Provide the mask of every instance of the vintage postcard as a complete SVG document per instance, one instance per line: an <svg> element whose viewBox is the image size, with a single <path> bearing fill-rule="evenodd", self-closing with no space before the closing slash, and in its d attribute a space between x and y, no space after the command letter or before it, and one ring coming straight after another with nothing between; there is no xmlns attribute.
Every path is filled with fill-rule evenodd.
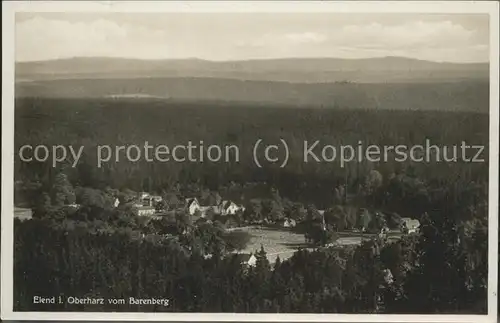
<svg viewBox="0 0 500 323"><path fill-rule="evenodd" d="M347 322L497 322L498 256L499 29L498 2L451 1L439 2L305 2L47 1L3 2L1 310L2 320L41 320Z"/></svg>

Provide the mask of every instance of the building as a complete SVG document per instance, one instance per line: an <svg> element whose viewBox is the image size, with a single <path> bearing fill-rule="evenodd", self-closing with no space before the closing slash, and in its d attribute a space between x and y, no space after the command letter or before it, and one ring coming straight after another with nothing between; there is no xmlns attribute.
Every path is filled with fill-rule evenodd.
<svg viewBox="0 0 500 323"><path fill-rule="evenodd" d="M407 234L416 233L419 231L420 223L418 220L410 218L401 218L401 232Z"/></svg>
<svg viewBox="0 0 500 323"><path fill-rule="evenodd" d="M134 206L136 212L138 216L154 216L156 211L154 207L148 206L136 206L138 205Z"/></svg>
<svg viewBox="0 0 500 323"><path fill-rule="evenodd" d="M240 211L244 211L246 209L242 206L240 206L233 202L229 200L225 200L218 204L214 205L202 205L197 198L189 198L185 200L185 207L188 214L193 215L197 213L202 217L204 217L211 213L213 214L228 215L233 215Z"/></svg>
<svg viewBox="0 0 500 323"><path fill-rule="evenodd" d="M221 202L219 206L219 213L222 215L233 215L240 210L239 206L237 205L233 202L228 200L225 200Z"/></svg>
<svg viewBox="0 0 500 323"><path fill-rule="evenodd" d="M14 207L14 218L21 220L21 221L28 220L32 219L32 210L28 208L26 208Z"/></svg>
<svg viewBox="0 0 500 323"><path fill-rule="evenodd" d="M234 255L243 266L250 266L252 267L256 265L257 258L252 254L249 254L242 253Z"/></svg>
<svg viewBox="0 0 500 323"><path fill-rule="evenodd" d="M284 227L289 228L294 228L296 225L296 221L293 219L286 219L283 224Z"/></svg>
<svg viewBox="0 0 500 323"><path fill-rule="evenodd" d="M201 207L197 199L195 198L190 198L186 199L186 210L188 214L193 215L198 211L201 211Z"/></svg>
<svg viewBox="0 0 500 323"><path fill-rule="evenodd" d="M296 221L293 219L285 219L277 222L277 224L285 228L294 228L296 225Z"/></svg>
<svg viewBox="0 0 500 323"><path fill-rule="evenodd" d="M115 207L115 208L119 206L120 204L120 200L117 198L115 198L113 203L113 207Z"/></svg>

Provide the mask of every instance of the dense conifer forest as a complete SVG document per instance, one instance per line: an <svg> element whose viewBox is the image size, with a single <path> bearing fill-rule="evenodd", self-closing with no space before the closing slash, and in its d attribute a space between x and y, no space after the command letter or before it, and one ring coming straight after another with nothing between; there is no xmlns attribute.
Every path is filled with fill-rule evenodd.
<svg viewBox="0 0 500 323"><path fill-rule="evenodd" d="M75 168L69 161L52 168L51 162L23 162L15 155L15 204L33 209L33 220L15 223L14 270L15 310L98 311L145 311L315 313L487 313L488 163L444 162L351 162L343 167L337 162L303 163L302 142L318 140L334 145L355 145L359 142L378 145L422 145L427 139L437 146L467 144L487 146L483 158L488 161L488 115L470 112L404 111L325 108L307 109L224 103L187 103L157 100L74 100L25 98L16 100L15 123L15 148L25 145L85 145L83 156ZM240 249L249 237L227 234L228 220L214 217L211 221L191 223L183 214L171 214L168 219L147 222L134 215L126 205L112 208L112 197L122 199L141 191L157 193L172 205L192 195L210 199L217 195L245 205L246 211L234 220L237 224L281 219L285 216L313 224L317 221L315 209L326 210L322 219L333 235L358 225L349 213L350 208L363 208L419 219L420 231L391 242L379 237L366 240L358 246L329 248L323 244L298 250L291 258L270 263L263 248L255 252L256 266L244 266L232 251ZM197 163L155 162L108 162L98 169L95 152L98 145L184 144L201 140L208 144L232 144L241 148L240 162ZM260 138L273 143L283 139L290 145L290 161L286 167L268 164L259 169L252 161L252 145ZM36 295L105 299L104 304L32 304ZM108 300L128 297L169 299L168 306L156 305L110 304ZM76 210L67 206L75 202L82 206Z"/></svg>

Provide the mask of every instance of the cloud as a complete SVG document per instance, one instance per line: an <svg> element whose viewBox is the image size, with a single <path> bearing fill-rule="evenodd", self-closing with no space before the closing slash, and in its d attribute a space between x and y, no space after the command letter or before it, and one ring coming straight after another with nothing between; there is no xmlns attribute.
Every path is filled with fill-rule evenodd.
<svg viewBox="0 0 500 323"><path fill-rule="evenodd" d="M327 36L323 34L319 33L309 32L304 32L302 33L294 33L286 34L284 37L288 40L295 43L321 43L326 41L327 40Z"/></svg>
<svg viewBox="0 0 500 323"><path fill-rule="evenodd" d="M366 25L348 25L342 28L339 32L335 33L334 41L341 43L359 44L360 49L367 44L373 47L383 47L389 49L401 49L415 47L461 47L470 43L476 31L466 29L461 25L452 23L451 21L430 22L418 21L412 21L404 24L398 25L387 26L380 23L373 23Z"/></svg>
<svg viewBox="0 0 500 323"><path fill-rule="evenodd" d="M156 52L160 50L166 51L166 42L161 40L165 37L162 31L150 29L142 26L137 26L130 24L119 24L111 20L99 19L87 22L71 22L63 20L46 19L42 17L35 17L16 24L16 59L21 60L41 60L65 57L86 56L113 56L128 55L146 58L148 51Z"/></svg>
<svg viewBox="0 0 500 323"><path fill-rule="evenodd" d="M56 16L35 14L16 23L16 59L20 61L27 60L39 60L81 56L103 56L151 59L193 57L216 60L289 57L338 57L357 58L400 55L423 59L449 61L487 61L489 48L484 35L471 27L467 28L451 18L440 20L411 19L389 22L381 18L364 22L332 19L319 21L313 16L303 15L299 24L280 15L280 20L262 20L256 16L240 17L236 20L219 15L216 21L207 16L192 16L180 19L167 19L160 15L150 15L141 20L122 20L108 16L88 16L84 19L70 19L63 14Z"/></svg>

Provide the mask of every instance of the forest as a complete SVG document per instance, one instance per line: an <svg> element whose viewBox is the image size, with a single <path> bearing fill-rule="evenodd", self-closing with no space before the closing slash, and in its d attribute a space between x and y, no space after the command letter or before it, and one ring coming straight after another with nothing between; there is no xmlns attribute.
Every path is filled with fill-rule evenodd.
<svg viewBox="0 0 500 323"><path fill-rule="evenodd" d="M75 185L102 188L108 186L120 189L127 188L137 191L160 191L177 185L196 184L214 190L220 190L232 183L242 186L261 183L278 189L283 196L307 203L311 202L322 208L328 203L333 188L346 183L349 191L355 191L371 170L376 169L386 179L394 174L405 173L420 179L434 182L436 186L456 180L481 182L488 179L488 163L438 162L432 164L413 162L400 163L393 160L377 163L351 163L342 168L339 163L304 163L301 154L303 141L323 140L333 145L357 145L359 140L368 145L407 145L424 144L426 139L439 146L460 144L463 140L470 144L488 146L488 114L467 112L441 112L373 110L272 108L248 104L214 103L175 103L159 100L83 100L37 99L16 99L15 142L16 152L23 145L62 145L85 146L84 153L76 168L66 167L70 179ZM147 141L152 145L172 145L201 141L207 146L211 144L233 144L240 147L240 162L222 163L151 163L147 161L108 163L101 168L97 168L95 152L98 145L140 145ZM270 143L276 143L282 137L290 146L290 161L285 168L264 164L262 169L255 166L251 155L253 145L258 138ZM16 180L22 181L36 179L44 182L57 173L50 163L22 162L15 153ZM487 148L484 158L488 160Z"/></svg>
<svg viewBox="0 0 500 323"><path fill-rule="evenodd" d="M444 313L480 314L486 313L487 271L487 227L485 190L458 189L443 189L428 196L428 211L421 218L420 234L404 236L396 242L376 238L363 242L360 246L337 248L318 247L314 251L300 250L289 259L269 264L264 248L256 253L257 263L253 268L243 265L237 256L226 251L240 248L233 238L222 230L218 222L190 224L179 219L175 223L177 234L165 234L165 226L145 222L125 209L85 205L77 211L55 205L36 210L34 220L15 222L14 277L16 310L69 311L140 311L342 313ZM65 302L53 304L33 304L33 297L39 295L87 298L166 298L170 300L170 306L136 305L76 305Z"/></svg>
<svg viewBox="0 0 500 323"><path fill-rule="evenodd" d="M243 150L240 163L165 163L131 162L109 163L97 169L93 153L97 145L156 144L174 145L188 140L248 147L259 138L273 143L283 138L293 146L307 140L323 139L336 144L355 144L360 140L375 145L421 144L428 138L438 145L452 145L464 142L488 146L488 115L474 112L405 111L326 108L322 109L274 108L242 103L186 103L157 100L85 100L25 98L16 100L15 149L25 145L85 145L86 153L75 169L69 163L54 169L50 163L23 162L15 155L15 204L34 208L34 220L15 223L15 305L17 310L84 310L227 312L376 313L486 313L487 267L488 163L420 163L416 162L352 163L343 168L339 164L303 163L295 155L284 169L270 164L258 169L252 162L251 149ZM198 224L186 223L175 217L176 228L142 223L125 208L111 209L101 196L123 194L128 191L146 191L181 199L206 192L215 193L248 206L245 217L257 218L274 214L273 203L278 202L280 211L291 215L299 209L323 209L336 220L343 213L344 224L351 225L346 211L351 206L374 209L420 219L420 234L405 236L396 243L374 238L357 247L335 248L317 247L314 251L300 250L289 259L270 264L263 249L256 253L256 267L245 267L229 251L240 248L236 241L222 232L218 222ZM88 297L166 297L171 301L169 306L111 306L55 304L49 308L32 303L33 295L55 295ZM75 212L64 206L77 200L84 206ZM337 192L341 187L345 192L340 199Z"/></svg>

